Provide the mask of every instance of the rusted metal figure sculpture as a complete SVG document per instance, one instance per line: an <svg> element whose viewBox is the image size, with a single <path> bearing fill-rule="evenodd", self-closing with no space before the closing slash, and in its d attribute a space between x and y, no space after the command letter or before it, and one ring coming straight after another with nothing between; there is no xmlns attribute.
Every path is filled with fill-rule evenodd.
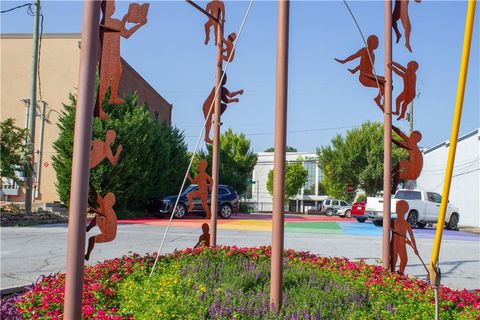
<svg viewBox="0 0 480 320"><path fill-rule="evenodd" d="M202 246L209 247L210 245L210 239L209 226L207 223L203 223L202 226L202 230L203 234L202 235L201 234L197 243L194 247L195 248Z"/></svg>
<svg viewBox="0 0 480 320"><path fill-rule="evenodd" d="M99 68L99 86L95 110L95 115L103 120L107 119L108 115L103 111L102 106L103 101L109 87L111 88L109 104L122 104L126 102L118 96L118 89L122 71L122 67L120 53L120 37L128 38L141 27L147 23L147 16L149 4L138 5L134 3L130 4L127 14L120 20L112 17L115 11L115 5L114 0L102 0L102 11L103 15L100 27L100 40L101 44ZM127 23L135 23L135 26L129 29L125 28Z"/></svg>
<svg viewBox="0 0 480 320"><path fill-rule="evenodd" d="M236 33L233 32L228 35L227 39L224 39L223 42L224 47L223 50L223 54L222 59L227 62L232 62L234 58L235 53L234 46L234 42L236 38Z"/></svg>
<svg viewBox="0 0 480 320"><path fill-rule="evenodd" d="M217 18L221 23L225 22L225 8L224 3L220 0L213 0L207 4L205 11L210 15ZM218 45L218 41L221 40L216 29L217 22L214 19L210 18L207 21L204 26L205 30L205 45L208 45L210 38L210 29L213 25L215 36L215 44Z"/></svg>
<svg viewBox="0 0 480 320"><path fill-rule="evenodd" d="M409 61L406 68L398 63L394 62L389 66L395 73L403 79L403 91L397 96L396 101L396 107L395 112L392 113L399 116L396 120L404 119L408 105L412 102L416 95L416 72L419 66L416 61Z"/></svg>
<svg viewBox="0 0 480 320"><path fill-rule="evenodd" d="M410 45L410 40L411 26L408 11L409 0L395 0L395 4L392 17L392 26L395 32L396 36L396 42L398 43L402 35L398 29L397 23L399 19L404 27L405 35L405 45L408 50L412 53L412 49ZM422 0L414 0L419 4Z"/></svg>
<svg viewBox="0 0 480 320"><path fill-rule="evenodd" d="M192 179L190 175L188 175L189 181L193 184L197 184L198 190L187 193L187 197L189 204L188 212L194 209L194 198L200 198L202 207L206 213L206 218L210 219L211 215L210 210L208 204L208 194L212 184L213 184L213 180L211 176L206 173L206 171L208 164L206 160L202 158L198 165L198 173L196 177Z"/></svg>
<svg viewBox="0 0 480 320"><path fill-rule="evenodd" d="M396 267L397 261L400 260L400 263L398 271L399 273L403 274L408 260L407 252L406 248L407 244L411 246L417 256L419 256L414 236L412 229L410 225L405 219L405 214L409 211L409 206L407 202L403 200L396 201L396 210L397 218L394 223L394 227L392 229L392 233L393 251L391 257L391 271L394 272ZM410 238L407 237L407 231L408 233Z"/></svg>
<svg viewBox="0 0 480 320"><path fill-rule="evenodd" d="M352 69L347 69L353 74L359 71L359 80L361 84L367 87L379 88L379 93L374 100L379 108L383 111L382 98L384 94L384 85L385 81L383 77L377 76L377 79L375 78L373 70L373 66L375 61L375 57L374 50L378 48L378 37L375 35L370 35L367 40L367 47L362 48L355 53L344 59L343 60L335 58L337 62L344 64L355 59L360 58L360 63L356 68Z"/></svg>
<svg viewBox="0 0 480 320"><path fill-rule="evenodd" d="M212 107L215 95L215 87L213 87L209 95L205 101L203 105L203 110L204 116L206 120L205 133L205 142L208 144L212 144L213 142L210 138L210 133L212 122L214 112ZM230 92L225 86L227 79L227 75L225 74L222 81L222 86L220 94L222 103L221 104L221 115L225 112L228 103L234 103L232 102L238 103L239 99L234 97L238 95L242 95L245 91L242 89L234 92ZM212 110L210 113L210 108Z"/></svg>
<svg viewBox="0 0 480 320"><path fill-rule="evenodd" d="M392 142L399 147L404 149L408 151L409 156L409 160L400 160L399 164L393 169L392 176L393 180L391 193L394 194L397 188L398 184L400 180L416 180L420 174L422 170L423 166L423 156L421 151L418 146L418 142L422 139L422 134L418 131L414 131L408 136L395 126L392 126L393 131L398 134L402 141L398 141L392 138Z"/></svg>
<svg viewBox="0 0 480 320"><path fill-rule="evenodd" d="M96 214L94 218L87 227L86 230L88 233L96 224L99 228L101 233L97 235L90 237L88 243L88 247L87 251L85 255L85 260L89 260L92 249L93 250L95 243L100 243L109 242L115 239L117 231L117 217L113 207L116 201L116 198L114 194L109 191L103 198L93 189L99 208L92 208Z"/></svg>
<svg viewBox="0 0 480 320"><path fill-rule="evenodd" d="M114 155L111 149L111 144L115 141L116 137L116 132L113 130L108 130L106 133L105 141L97 139L92 141L91 146L91 152L89 169L95 168L99 164L106 158L112 165L116 165L123 148L122 144L118 146Z"/></svg>

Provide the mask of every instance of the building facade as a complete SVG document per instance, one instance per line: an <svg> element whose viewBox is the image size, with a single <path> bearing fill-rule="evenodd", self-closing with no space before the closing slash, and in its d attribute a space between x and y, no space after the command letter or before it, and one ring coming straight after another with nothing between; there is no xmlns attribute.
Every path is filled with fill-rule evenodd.
<svg viewBox="0 0 480 320"><path fill-rule="evenodd" d="M323 174L318 166L318 158L315 153L293 152L286 152L286 160L287 164L297 162L301 162L308 173L307 181L293 200L289 203L289 211L302 212L306 213L310 210L318 208L318 202L328 197L319 193L319 185L323 179ZM254 205L256 211L272 211L272 197L267 188L268 173L273 169L274 157L274 152L257 152L258 159L252 174L252 188L251 201Z"/></svg>
<svg viewBox="0 0 480 320"><path fill-rule="evenodd" d="M455 161L449 198L450 202L459 208L460 216L460 225L480 227L480 139L479 128L458 138ZM417 188L425 190L435 192L442 194L447 160L450 147L450 142L443 142L432 147L424 151L424 164L422 172L420 176L417 180Z"/></svg>
<svg viewBox="0 0 480 320"><path fill-rule="evenodd" d="M63 103L69 103L69 94L76 95L78 86L80 49L80 34L44 34L42 38L39 63L39 74L37 84L37 116L35 128L35 148L34 201L43 202L50 202L59 200L55 187L56 175L52 165L52 157L54 153L53 143L58 137L59 130L57 126L58 118L63 110ZM1 71L0 86L1 90L0 99L0 121L10 118L15 119L15 125L22 128L27 128L31 89L32 61L32 34L0 34L0 55ZM122 65L123 71L119 87L120 97L133 92L138 92L138 102L146 104L152 116L159 121L171 122L172 105L168 102L122 58ZM5 185L2 194L10 201L24 201L23 189L4 181Z"/></svg>

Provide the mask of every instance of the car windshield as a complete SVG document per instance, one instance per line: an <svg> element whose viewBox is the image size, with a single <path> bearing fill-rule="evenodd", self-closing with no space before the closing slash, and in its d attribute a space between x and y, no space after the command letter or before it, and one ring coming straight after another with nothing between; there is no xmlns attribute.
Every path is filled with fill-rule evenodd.
<svg viewBox="0 0 480 320"><path fill-rule="evenodd" d="M399 191L395 194L394 199L413 200L421 200L421 192L417 191Z"/></svg>

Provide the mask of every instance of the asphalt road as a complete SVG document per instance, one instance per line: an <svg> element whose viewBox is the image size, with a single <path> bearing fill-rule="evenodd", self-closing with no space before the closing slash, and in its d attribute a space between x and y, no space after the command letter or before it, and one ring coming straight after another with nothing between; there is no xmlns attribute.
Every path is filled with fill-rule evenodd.
<svg viewBox="0 0 480 320"><path fill-rule="evenodd" d="M30 284L41 276L66 271L66 254L67 224L59 224L30 227L1 227L1 289ZM285 247L326 256L338 256L356 260L363 259L372 264L379 264L381 256L381 230L368 223L360 224L353 221L338 222L326 221L327 222L287 223L285 237ZM453 288L480 289L480 234L448 233L442 244L440 259L443 284ZM119 225L116 239L112 243L96 244L88 264L132 253L154 252L158 249L165 230L165 221L151 221L137 222ZM255 221L241 218L219 225L218 236L218 244L225 245L250 246L270 245L272 235L267 231L270 222L265 218ZM175 223L168 234L162 253L194 246L200 234L199 221L195 223ZM419 251L424 261L428 263L432 247L434 230L415 230ZM426 273L418 258L409 250L409 259L406 274L426 279ZM257 224L261 227L249 227ZM94 228L90 233L96 233Z"/></svg>

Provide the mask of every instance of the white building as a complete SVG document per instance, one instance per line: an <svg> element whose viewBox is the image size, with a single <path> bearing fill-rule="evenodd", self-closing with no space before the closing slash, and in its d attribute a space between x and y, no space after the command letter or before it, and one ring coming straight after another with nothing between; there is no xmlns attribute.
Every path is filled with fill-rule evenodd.
<svg viewBox="0 0 480 320"><path fill-rule="evenodd" d="M301 161L304 167L308 172L307 182L302 188L299 193L290 204L290 211L304 212L308 212L308 210L317 208L318 202L328 197L319 193L319 183L323 180L323 175L321 171L318 167L318 161L316 153L292 152L286 152L286 162L291 163ZM256 204L255 211L272 211L272 197L267 188L268 173L273 169L274 157L274 152L257 152L258 159L253 171L252 178L253 182L252 189L252 202Z"/></svg>
<svg viewBox="0 0 480 320"><path fill-rule="evenodd" d="M451 203L459 208L460 216L460 225L480 227L480 133L479 135L480 128L458 138L455 162L453 173L449 199ZM434 146L424 151L424 163L423 170L417 181L417 187L424 190L436 192L442 195L446 166L450 144L448 141Z"/></svg>

